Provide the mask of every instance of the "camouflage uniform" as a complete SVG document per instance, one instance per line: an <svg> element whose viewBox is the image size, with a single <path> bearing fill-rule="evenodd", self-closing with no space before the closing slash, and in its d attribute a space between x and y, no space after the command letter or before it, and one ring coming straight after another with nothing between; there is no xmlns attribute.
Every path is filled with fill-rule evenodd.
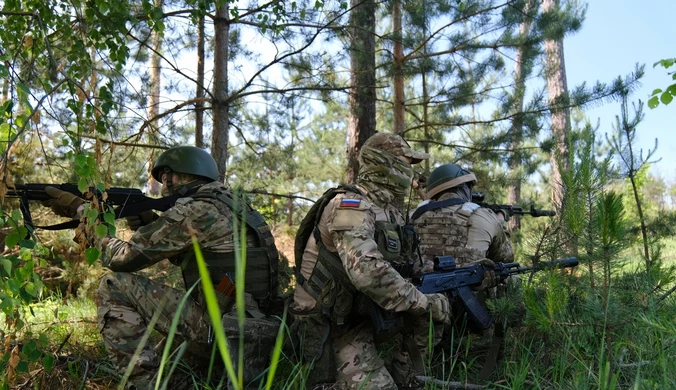
<svg viewBox="0 0 676 390"><path fill-rule="evenodd" d="M426 264L431 265L435 256L450 255L454 256L457 266L461 266L485 258L501 262L511 262L514 258L513 250L506 230L493 211L489 209L482 208L471 202L448 206L438 209L428 211L413 221L414 226L420 240L419 248ZM444 193L436 201L442 201L455 197L453 193ZM425 201L417 207L421 207L430 201Z"/></svg>
<svg viewBox="0 0 676 390"><path fill-rule="evenodd" d="M426 352L431 297L421 293L396 270L402 249L400 232L404 222L401 213L394 205L405 196L412 177L411 166L395 157L411 150L400 145L392 146L389 142L405 142L400 137L389 134L378 134L366 142L360 154L360 171L355 191L340 192L324 208L317 226L322 246L318 245L314 236L310 237L303 252L301 269L291 309L300 318L311 313L330 316L330 333L328 342L333 344L337 383L343 389L396 389L398 385L407 385L414 373L411 358L403 349L398 350L394 359L395 377L386 369L374 342L374 330L368 315L358 314L359 298L366 297L388 312L409 313L415 318L415 335L423 356ZM323 247L338 258L335 269L326 270L319 253L325 253ZM313 292L312 282L319 271L331 280ZM315 346L306 340L306 349Z"/></svg>
<svg viewBox="0 0 676 390"><path fill-rule="evenodd" d="M131 360L152 318L157 318L154 329L163 334L167 334L185 291L174 289L132 273L150 266L164 259L169 259L174 264L181 267L187 283L186 288L190 288L196 279L188 282L188 274L195 271L192 236L196 237L203 251L228 257L236 250L233 234L233 213L231 209L219 201L201 194L228 194L226 187L218 182L212 182L204 185L192 196L181 198L155 222L139 228L128 242L111 238L105 246L102 257L103 264L114 272L104 276L99 287L97 297L97 320L106 348L122 373ZM207 315L200 284L194 289L198 292L188 299L181 312L176 333L178 337L191 342L192 351L208 359L212 348L206 343L211 322ZM160 363L158 353L151 343L146 343L142 348L133 368L129 381L139 389L150 388ZM248 232L247 247L255 246L255 235ZM250 300L248 309L256 310L256 300ZM214 284L218 283L218 277L210 266Z"/></svg>
<svg viewBox="0 0 676 390"><path fill-rule="evenodd" d="M458 170L458 177L449 176L444 178L445 182L436 181L433 188L428 187L427 195L435 198L433 202L448 202L446 206L438 208L433 206L425 212L424 207L429 204L430 200L423 201L412 214L415 230L419 238L419 246L424 264L422 272L432 272L434 264L433 260L436 256L449 255L453 256L458 267L489 259L496 262L513 262L514 254L504 223L500 222L492 210L483 208L467 200L473 184L476 179L469 171ZM489 328L480 332L483 342L491 341L491 351L481 375L488 375L494 365L500 346L504 329ZM495 297L498 290L494 288L484 289L482 284L481 291L475 293L481 301ZM447 335L460 333L466 330L465 325L461 321L456 323L452 332L448 329ZM435 171L448 173L460 168L451 163L436 169ZM464 309L456 307L456 313ZM464 187L454 191L459 185ZM436 175L434 171L429 176ZM487 287L492 284L489 280ZM494 281L492 275L490 280Z"/></svg>

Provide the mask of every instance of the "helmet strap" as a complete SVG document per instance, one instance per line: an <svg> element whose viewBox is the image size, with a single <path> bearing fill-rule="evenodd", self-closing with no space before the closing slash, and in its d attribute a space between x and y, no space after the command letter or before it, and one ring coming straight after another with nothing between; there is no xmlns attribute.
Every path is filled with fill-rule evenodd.
<svg viewBox="0 0 676 390"><path fill-rule="evenodd" d="M168 189L172 192L173 192L173 184L172 180L173 172L169 167L164 167L164 170L163 170L166 175L166 177L164 183Z"/></svg>
<svg viewBox="0 0 676 390"><path fill-rule="evenodd" d="M206 180L199 178L183 185L181 188L176 191L179 195L184 196L188 194L191 191L195 190L200 187L206 184L207 182Z"/></svg>

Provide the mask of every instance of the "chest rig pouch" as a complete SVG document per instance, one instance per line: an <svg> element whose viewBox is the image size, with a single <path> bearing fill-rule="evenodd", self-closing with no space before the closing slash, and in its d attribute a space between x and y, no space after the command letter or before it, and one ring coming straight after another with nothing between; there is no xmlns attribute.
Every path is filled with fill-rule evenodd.
<svg viewBox="0 0 676 390"><path fill-rule="evenodd" d="M338 253L330 251L322 241L319 228L315 227L313 232L317 245L319 254L310 278L297 279L307 292L315 298L324 314L330 316L333 322L341 325L349 321L356 315L364 315L361 309L354 306L363 307L361 303L365 297L356 290L349 279ZM387 261L404 277L411 273L413 264L410 258L406 258L402 255L411 252L405 246L409 241L404 239L404 229L397 224L381 221L376 221L374 239L383 258Z"/></svg>
<svg viewBox="0 0 676 390"><path fill-rule="evenodd" d="M412 229L407 229L395 223L380 221L375 221L375 239L379 249L385 260L401 275L406 278L410 277L413 269L412 254L412 245L415 238L415 234Z"/></svg>
<svg viewBox="0 0 676 390"><path fill-rule="evenodd" d="M278 286L278 261L279 257L270 228L260 214L242 199L231 194L215 192L195 193L191 198L209 201L221 210L226 207L232 211L234 219L243 219L247 227L247 236L254 235L255 247L246 247L245 292L251 294L262 311L267 313L271 302L277 296ZM234 252L226 253L211 251L205 247L202 252L213 283L217 285L224 276L235 273L236 256ZM200 278L194 252L191 250L186 253L181 262L181 266L185 283L188 288ZM239 234L238 230L233 234Z"/></svg>

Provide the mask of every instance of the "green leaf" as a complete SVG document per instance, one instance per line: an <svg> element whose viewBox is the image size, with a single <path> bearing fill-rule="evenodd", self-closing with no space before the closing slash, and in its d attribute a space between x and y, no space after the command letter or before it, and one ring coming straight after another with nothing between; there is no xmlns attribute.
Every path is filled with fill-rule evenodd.
<svg viewBox="0 0 676 390"><path fill-rule="evenodd" d="M100 256L101 252L98 248L90 247L85 250L85 256L86 260L90 265L94 263Z"/></svg>
<svg viewBox="0 0 676 390"><path fill-rule="evenodd" d="M660 97L660 101L664 104L667 105L673 100L673 96L668 92L664 92Z"/></svg>
<svg viewBox="0 0 676 390"><path fill-rule="evenodd" d="M676 96L676 84L672 84L667 88L667 92L669 92L672 96Z"/></svg>
<svg viewBox="0 0 676 390"><path fill-rule="evenodd" d="M5 272L8 277L11 276L12 267L12 263L9 259L5 258L0 258L0 265Z"/></svg>
<svg viewBox="0 0 676 390"><path fill-rule="evenodd" d="M22 93L27 96L28 95L30 94L30 88L26 85L24 83L18 82L16 84L18 91Z"/></svg>
<svg viewBox="0 0 676 390"><path fill-rule="evenodd" d="M91 204L88 204L83 211L83 213L86 217L88 219L91 221L95 221L97 219L98 215L98 211L94 208L90 208Z"/></svg>
<svg viewBox="0 0 676 390"><path fill-rule="evenodd" d="M78 190L83 193L88 190L89 186L86 179L81 177L78 181Z"/></svg>
<svg viewBox="0 0 676 390"><path fill-rule="evenodd" d="M663 92L662 89L658 88L654 90L651 94L652 95L656 95Z"/></svg>
<svg viewBox="0 0 676 390"><path fill-rule="evenodd" d="M45 333L40 333L38 340L38 342L39 346L44 348L44 347L48 346L49 342L49 338L48 337Z"/></svg>
<svg viewBox="0 0 676 390"><path fill-rule="evenodd" d="M21 285L19 281L14 279L8 279L7 282L8 291L12 293L13 296L18 296L21 288Z"/></svg>
<svg viewBox="0 0 676 390"><path fill-rule="evenodd" d="M649 108L653 109L659 106L659 100L658 96L654 96L648 100L647 104Z"/></svg>
<svg viewBox="0 0 676 390"><path fill-rule="evenodd" d="M13 210L11 215L13 220L16 221L18 221L22 219L22 214L20 210L14 209L16 210Z"/></svg>
<svg viewBox="0 0 676 390"><path fill-rule="evenodd" d="M8 248L12 248L13 247L23 238L19 233L18 228L17 230L13 230L10 234L5 237L5 244Z"/></svg>
<svg viewBox="0 0 676 390"><path fill-rule="evenodd" d="M45 356L44 356L42 360L42 363L46 371L49 372L53 369L56 360L54 356L55 355L49 354Z"/></svg>
<svg viewBox="0 0 676 390"><path fill-rule="evenodd" d="M42 353L39 349L36 349L30 352L28 357L31 362L35 362L39 361L43 354Z"/></svg>
<svg viewBox="0 0 676 390"><path fill-rule="evenodd" d="M676 59L672 58L668 58L670 59L663 59L658 61L653 64L653 67L655 67L659 65L667 69L673 65L674 65Z"/></svg>
<svg viewBox="0 0 676 390"><path fill-rule="evenodd" d="M24 286L24 290L29 294L34 297L37 297L38 293L38 291L34 283L33 282L29 282Z"/></svg>
<svg viewBox="0 0 676 390"><path fill-rule="evenodd" d="M36 245L35 241L34 241L30 239L23 239L19 241L19 246L22 248L33 249L35 246ZM23 237L27 236L25 234L21 236Z"/></svg>
<svg viewBox="0 0 676 390"><path fill-rule="evenodd" d="M108 232L108 228L106 224L98 224L95 228L95 232L98 237L101 238L105 237L106 236Z"/></svg>
<svg viewBox="0 0 676 390"><path fill-rule="evenodd" d="M104 221L109 224L113 225L115 221L115 217L114 213L109 212L105 212L107 213L104 213Z"/></svg>
<svg viewBox="0 0 676 390"><path fill-rule="evenodd" d="M28 373L28 366L27 362L23 361L20 361L16 367L16 372L23 373Z"/></svg>

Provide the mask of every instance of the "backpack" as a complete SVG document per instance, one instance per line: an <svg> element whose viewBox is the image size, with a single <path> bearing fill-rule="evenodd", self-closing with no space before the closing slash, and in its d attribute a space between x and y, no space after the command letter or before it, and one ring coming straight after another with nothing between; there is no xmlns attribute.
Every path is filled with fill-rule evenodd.
<svg viewBox="0 0 676 390"><path fill-rule="evenodd" d="M301 267L303 254L308 241L318 224L326 205L338 194L349 192L354 192L363 195L362 191L352 185L342 185L327 190L314 204L303 219L296 234L294 242L295 273L298 281Z"/></svg>

